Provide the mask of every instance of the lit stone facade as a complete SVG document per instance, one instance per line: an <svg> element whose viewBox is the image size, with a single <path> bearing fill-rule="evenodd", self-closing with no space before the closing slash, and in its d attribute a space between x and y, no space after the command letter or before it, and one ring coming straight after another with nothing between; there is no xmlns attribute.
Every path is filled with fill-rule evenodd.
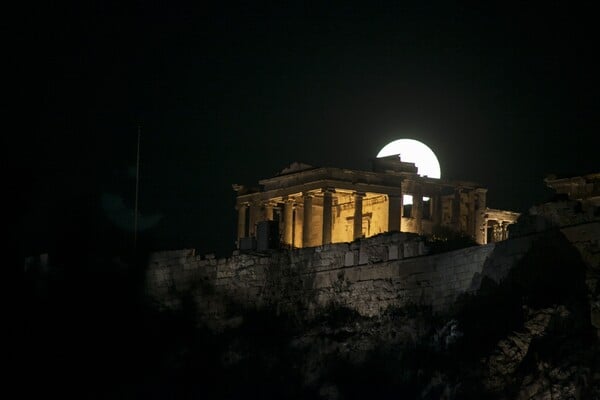
<svg viewBox="0 0 600 400"><path fill-rule="evenodd" d="M496 242L508 239L509 234L508 230L508 226L516 222L520 214L515 212L488 208L485 213L484 218L486 222L485 226L486 232L485 238L486 240L484 243Z"/></svg>
<svg viewBox="0 0 600 400"><path fill-rule="evenodd" d="M477 243L484 244L488 242L488 220L499 217L500 210L486 209L486 189L472 182L450 181L419 176L413 163L402 162L397 155L373 160L373 171L360 171L328 167L318 168L296 162L274 177L259 181L260 188L232 185L237 193L236 206L238 213L238 247L250 249L259 232L258 226L268 221L272 231L276 232L278 244L293 248L311 247L333 243L350 242L358 238L369 237L386 232L400 231L421 234L433 234L436 227L444 227L470 235ZM508 224L514 222L519 214L507 212L498 221ZM412 204L403 204L403 198L407 195L412 196ZM506 230L502 236L491 236L494 241L507 238Z"/></svg>

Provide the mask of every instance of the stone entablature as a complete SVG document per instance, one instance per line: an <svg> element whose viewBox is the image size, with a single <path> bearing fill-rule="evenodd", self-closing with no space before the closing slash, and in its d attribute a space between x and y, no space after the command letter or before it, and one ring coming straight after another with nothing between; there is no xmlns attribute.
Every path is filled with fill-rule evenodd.
<svg viewBox="0 0 600 400"><path fill-rule="evenodd" d="M600 205L600 173L593 173L581 176L562 178L557 178L553 176L550 176L544 179L547 186L555 190L559 194L566 194L572 200L582 201L588 203L593 203L596 205Z"/></svg>
<svg viewBox="0 0 600 400"><path fill-rule="evenodd" d="M600 221L600 172L581 176L557 179L553 177L544 179L547 186L555 190L557 195L552 201L533 206L520 219L518 224L513 227L513 236L521 236L552 229L583 224L595 221Z"/></svg>
<svg viewBox="0 0 600 400"><path fill-rule="evenodd" d="M257 224L274 220L279 243L292 248L312 247L332 243L350 242L356 239L394 231L430 234L438 227L446 227L458 232L465 233L482 245L488 242L488 222L486 218L486 189L472 182L444 180L419 176L413 163L403 163L397 155L373 160L373 171L361 171L328 167L318 168L296 162L275 177L260 180L258 189L234 184L237 193L236 206L238 213L238 248L251 249L258 234ZM410 202L404 202L405 196L410 196ZM515 221L508 217L501 221Z"/></svg>

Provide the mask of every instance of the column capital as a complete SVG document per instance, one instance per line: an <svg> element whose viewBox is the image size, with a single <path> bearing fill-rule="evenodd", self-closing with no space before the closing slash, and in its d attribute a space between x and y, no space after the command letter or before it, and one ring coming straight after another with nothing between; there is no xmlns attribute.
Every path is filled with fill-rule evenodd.
<svg viewBox="0 0 600 400"><path fill-rule="evenodd" d="M324 187L326 188L322 188L321 191L323 193L334 193L336 192L335 188L331 187Z"/></svg>
<svg viewBox="0 0 600 400"><path fill-rule="evenodd" d="M236 204L235 209L238 210L241 208L245 207L249 207L250 203L251 202L246 201L244 202L238 202L240 203Z"/></svg>
<svg viewBox="0 0 600 400"><path fill-rule="evenodd" d="M314 197L314 193L311 191L305 191L307 192L302 192L302 197L306 198L310 198Z"/></svg>
<svg viewBox="0 0 600 400"><path fill-rule="evenodd" d="M353 195L359 197L365 197L366 195L366 193L364 192L355 191L354 193L353 191Z"/></svg>
<svg viewBox="0 0 600 400"><path fill-rule="evenodd" d="M294 203L296 201L296 197L289 195L284 195L286 196L282 196L282 201L285 203Z"/></svg>

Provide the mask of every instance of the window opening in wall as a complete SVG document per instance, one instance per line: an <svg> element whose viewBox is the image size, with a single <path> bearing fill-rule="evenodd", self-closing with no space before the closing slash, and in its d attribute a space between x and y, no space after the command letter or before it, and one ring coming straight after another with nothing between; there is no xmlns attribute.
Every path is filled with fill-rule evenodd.
<svg viewBox="0 0 600 400"><path fill-rule="evenodd" d="M412 217L413 196L411 195L403 195L403 217L408 218Z"/></svg>
<svg viewBox="0 0 600 400"><path fill-rule="evenodd" d="M425 219L431 219L432 212L431 211L431 199L428 197L423 197L423 207L422 218Z"/></svg>

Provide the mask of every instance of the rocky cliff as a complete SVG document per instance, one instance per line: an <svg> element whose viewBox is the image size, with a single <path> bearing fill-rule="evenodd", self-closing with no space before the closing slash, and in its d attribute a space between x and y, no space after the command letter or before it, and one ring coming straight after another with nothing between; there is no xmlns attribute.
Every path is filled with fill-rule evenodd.
<svg viewBox="0 0 600 400"><path fill-rule="evenodd" d="M186 310L212 344L209 352L219 377L229 383L217 394L226 398L250 396L267 397L348 399L369 397L435 399L587 399L600 398L599 316L600 224L589 210L579 219L577 204L567 203L544 207L554 213L550 218L538 213L525 216L509 241L427 256L427 244L418 237L394 234L368 241L274 254L237 254L226 260L195 256L191 251L153 255L149 274L150 292L168 310ZM561 223L561 215L567 215L569 223Z"/></svg>

